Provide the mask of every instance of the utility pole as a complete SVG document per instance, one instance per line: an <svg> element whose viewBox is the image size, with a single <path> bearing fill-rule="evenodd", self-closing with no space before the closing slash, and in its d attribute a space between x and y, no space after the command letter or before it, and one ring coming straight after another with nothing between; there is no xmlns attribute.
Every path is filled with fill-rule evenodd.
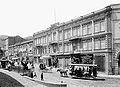
<svg viewBox="0 0 120 87"><path fill-rule="evenodd" d="M56 24L56 11L54 7L54 18Z"/></svg>

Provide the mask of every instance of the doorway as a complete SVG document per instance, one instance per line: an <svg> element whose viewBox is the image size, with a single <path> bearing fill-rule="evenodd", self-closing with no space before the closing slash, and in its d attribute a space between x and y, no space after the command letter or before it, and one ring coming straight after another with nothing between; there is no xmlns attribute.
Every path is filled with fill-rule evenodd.
<svg viewBox="0 0 120 87"><path fill-rule="evenodd" d="M120 53L118 56L118 73L120 76Z"/></svg>

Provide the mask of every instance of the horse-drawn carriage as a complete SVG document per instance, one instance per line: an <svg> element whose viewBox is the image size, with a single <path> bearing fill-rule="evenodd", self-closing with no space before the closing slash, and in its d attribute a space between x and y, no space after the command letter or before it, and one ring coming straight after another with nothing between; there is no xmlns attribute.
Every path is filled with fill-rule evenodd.
<svg viewBox="0 0 120 87"><path fill-rule="evenodd" d="M95 64L70 64L70 73L69 73L72 77L83 78L93 78L93 79L97 77L97 65Z"/></svg>

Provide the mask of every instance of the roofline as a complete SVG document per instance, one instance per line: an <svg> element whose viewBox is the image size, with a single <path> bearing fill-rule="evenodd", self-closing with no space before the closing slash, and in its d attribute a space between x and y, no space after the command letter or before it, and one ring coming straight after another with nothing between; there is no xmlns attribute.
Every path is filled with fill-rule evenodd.
<svg viewBox="0 0 120 87"><path fill-rule="evenodd" d="M24 44L26 43L33 42L33 40L28 40L30 41L26 41L14 44L15 45L11 45L8 47L11 47Z"/></svg>
<svg viewBox="0 0 120 87"><path fill-rule="evenodd" d="M59 24L57 27L60 27L73 22L78 20L82 20L88 17L93 16L99 14L103 12L109 11L113 9L112 6L119 5L120 5L120 3L118 4L112 4L107 6L103 8L92 12L87 14L74 19L72 19L70 20ZM33 34L33 35L45 32L46 31L48 30L46 29L41 31L40 31Z"/></svg>

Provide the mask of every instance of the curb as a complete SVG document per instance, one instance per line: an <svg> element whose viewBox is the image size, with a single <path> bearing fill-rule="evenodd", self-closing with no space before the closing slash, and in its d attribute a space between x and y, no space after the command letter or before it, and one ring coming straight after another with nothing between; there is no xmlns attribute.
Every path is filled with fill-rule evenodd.
<svg viewBox="0 0 120 87"><path fill-rule="evenodd" d="M36 82L40 84L44 85L48 87L67 87L67 83L59 83L47 82L36 79L25 76L24 77L26 78Z"/></svg>

